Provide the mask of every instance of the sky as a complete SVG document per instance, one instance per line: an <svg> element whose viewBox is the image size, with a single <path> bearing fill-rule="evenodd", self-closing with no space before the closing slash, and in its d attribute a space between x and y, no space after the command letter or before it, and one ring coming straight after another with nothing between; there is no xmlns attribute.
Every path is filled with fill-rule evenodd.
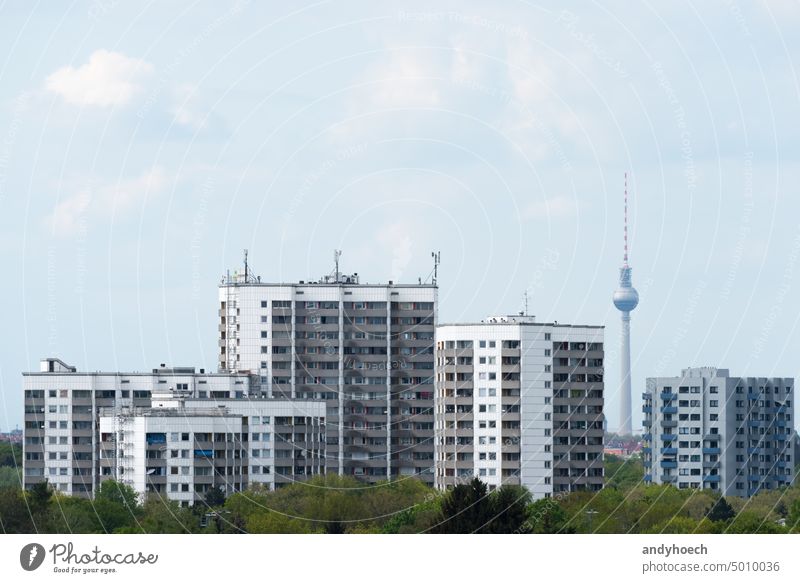
<svg viewBox="0 0 800 583"><path fill-rule="evenodd" d="M333 249L342 249L341 267L369 282L426 280L432 269L431 251L441 251L439 321L458 322L522 310L524 293L537 320L606 326L606 412L610 429L618 425L620 315L610 302L622 260L623 175L628 174L632 278L641 298L632 323L634 427L641 427L640 396L648 376L676 375L686 366L717 366L739 376L800 376L798 291L800 274L800 83L798 79L800 3L788 0L667 2L403 2L402 8L379 2L94 2L0 2L0 268L6 279L0 323L0 432L22 424L21 372L38 369L38 359L54 355L83 370L149 370L161 363L216 368L217 285L223 273L241 266L243 249L249 249L251 269L266 281L308 281L333 270Z"/></svg>

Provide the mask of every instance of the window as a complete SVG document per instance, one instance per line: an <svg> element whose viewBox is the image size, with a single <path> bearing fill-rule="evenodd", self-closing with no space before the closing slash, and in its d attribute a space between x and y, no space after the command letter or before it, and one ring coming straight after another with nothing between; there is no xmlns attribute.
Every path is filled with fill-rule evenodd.
<svg viewBox="0 0 800 583"><path fill-rule="evenodd" d="M714 394L718 393L718 387L715 386L711 386L710 389L710 393Z"/></svg>
<svg viewBox="0 0 800 583"><path fill-rule="evenodd" d="M712 407L718 407L718 400L712 400L709 402L709 406Z"/></svg>

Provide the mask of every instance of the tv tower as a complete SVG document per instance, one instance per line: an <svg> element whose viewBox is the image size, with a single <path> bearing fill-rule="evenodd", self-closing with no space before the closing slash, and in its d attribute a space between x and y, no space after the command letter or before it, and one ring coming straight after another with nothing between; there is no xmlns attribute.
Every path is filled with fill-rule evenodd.
<svg viewBox="0 0 800 583"><path fill-rule="evenodd" d="M621 368L620 391L620 421L618 433L628 435L632 433L630 346L630 314L638 304L639 298L638 293L632 285L631 276L632 269L628 264L628 233L627 210L628 203L627 182L627 173L625 173L624 206L624 251L623 264L620 269L619 280L619 285L613 296L613 302L616 308L621 311Z"/></svg>

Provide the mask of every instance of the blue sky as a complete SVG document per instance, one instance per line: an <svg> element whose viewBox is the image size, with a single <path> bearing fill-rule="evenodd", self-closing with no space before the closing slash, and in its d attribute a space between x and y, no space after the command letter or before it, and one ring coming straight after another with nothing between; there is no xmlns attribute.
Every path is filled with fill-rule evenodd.
<svg viewBox="0 0 800 583"><path fill-rule="evenodd" d="M84 370L147 370L161 363L216 367L216 283L248 247L253 268L267 281L308 279L331 271L333 248L343 249L342 267L369 281L415 281L431 272L431 250L441 250L440 321L453 322L518 311L527 288L531 312L542 320L606 325L608 419L616 427L619 315L610 302L622 256L622 176L630 172L633 278L642 298L633 318L634 427L640 422L639 399L646 375L675 374L690 364L729 367L734 375L800 375L797 297L800 249L798 36L800 6L788 0L643 3L418 2L400 9L375 2L251 2L131 3L98 0L58 4L0 3L0 266L6 277L0 346L0 429L22 421L21 371L37 369L38 358L54 354Z"/></svg>

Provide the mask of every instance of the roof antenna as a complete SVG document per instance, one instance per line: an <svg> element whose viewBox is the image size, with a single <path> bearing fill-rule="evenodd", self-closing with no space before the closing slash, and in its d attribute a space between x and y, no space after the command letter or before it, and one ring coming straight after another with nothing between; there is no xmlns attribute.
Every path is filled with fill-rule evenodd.
<svg viewBox="0 0 800 583"><path fill-rule="evenodd" d="M528 311L529 295L527 288L524 292L523 296L524 306L524 311L523 315L526 316L528 315Z"/></svg>
<svg viewBox="0 0 800 583"><path fill-rule="evenodd" d="M335 273L335 282L339 283L339 261L342 254L342 250L335 249L334 251Z"/></svg>
<svg viewBox="0 0 800 583"><path fill-rule="evenodd" d="M434 269L432 283L435 287L437 285L438 275L438 267L440 263L441 259L441 252L439 251L437 252L432 252L431 255L434 260Z"/></svg>
<svg viewBox="0 0 800 583"><path fill-rule="evenodd" d="M244 248L244 278L245 282L247 282L249 273L248 268L248 250Z"/></svg>

